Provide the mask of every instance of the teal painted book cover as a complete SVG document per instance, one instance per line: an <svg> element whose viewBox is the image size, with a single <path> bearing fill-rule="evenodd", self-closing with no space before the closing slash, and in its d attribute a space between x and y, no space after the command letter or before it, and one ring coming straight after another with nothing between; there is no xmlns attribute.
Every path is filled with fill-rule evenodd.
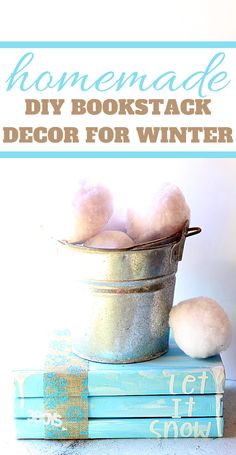
<svg viewBox="0 0 236 455"><path fill-rule="evenodd" d="M223 417L214 418L210 418L176 419L161 418L163 419L91 419L88 424L88 439L111 438L186 438L192 437L196 438L223 437ZM46 438L63 439L72 439L76 438L76 429L74 436L70 437L67 427L60 418L56 417L56 427L52 425L50 420L45 423L41 421L33 424L31 420L25 419L16 419L16 425L17 437L20 439L42 439Z"/></svg>
<svg viewBox="0 0 236 455"><path fill-rule="evenodd" d="M190 417L207 417L214 416L221 417L223 414L223 394L210 395L178 395L152 396L148 395L144 396L126 396L88 397L88 418L121 418L144 417L171 417L175 418ZM15 418L28 418L30 419L43 418L45 408L51 410L52 415L55 407L55 396L42 398L15 398ZM66 409L64 417L66 417L69 411L73 412L75 417L80 417L80 409L77 405L77 397L62 397L59 399L66 404Z"/></svg>
<svg viewBox="0 0 236 455"><path fill-rule="evenodd" d="M187 356L175 345L171 343L168 353L159 358L145 362L129 364L103 364L95 362L87 362L87 378L88 396L95 396L138 395L150 395L215 394L224 392L225 376L224 367L220 356L215 356L204 360L193 359ZM14 370L15 396L18 397L27 398L44 397L46 376L44 369L46 364L41 364L38 369L32 370L29 365L26 370ZM81 359L73 353L69 331L65 331L60 333L59 337L55 340L58 356L52 358L51 369L56 361L60 360L61 367L61 371L65 370L70 367L72 361L74 366L80 368ZM65 395L65 387L59 387L57 384L57 395L61 396ZM76 388L67 390L67 395L77 395Z"/></svg>
<svg viewBox="0 0 236 455"><path fill-rule="evenodd" d="M219 355L205 360L191 359L172 343L168 353L156 359L145 362L128 364L105 364L83 360L74 353L71 336L68 330L54 332L42 369L14 370L15 393L14 414L18 438L36 438L55 439L127 437L212 437L223 436L223 397L225 376L224 367Z"/></svg>

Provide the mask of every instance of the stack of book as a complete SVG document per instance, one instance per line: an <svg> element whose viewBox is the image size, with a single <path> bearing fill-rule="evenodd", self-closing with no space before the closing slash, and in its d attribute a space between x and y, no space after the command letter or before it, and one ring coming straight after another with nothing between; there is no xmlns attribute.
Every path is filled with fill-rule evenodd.
<svg viewBox="0 0 236 455"><path fill-rule="evenodd" d="M87 426L84 432L84 439L105 438L192 438L223 437L223 398L225 378L224 368L220 356L216 356L203 360L192 359L180 351L175 345L171 344L168 353L154 360L131 364L101 364L93 362L87 362L87 377L85 397L87 401ZM63 381L63 361L61 361L61 382L59 388L45 388L45 372L40 364L36 370L31 368L14 371L15 385L15 420L18 439L42 439L46 438L63 439L77 439L76 429L84 412L78 405L76 388L66 390L67 381ZM63 406L61 413L56 412L53 404L58 397ZM71 351L69 356L75 364L81 360ZM51 432L47 430L52 427L57 431ZM79 438L83 438L83 432L80 432ZM69 432L73 423L73 433Z"/></svg>

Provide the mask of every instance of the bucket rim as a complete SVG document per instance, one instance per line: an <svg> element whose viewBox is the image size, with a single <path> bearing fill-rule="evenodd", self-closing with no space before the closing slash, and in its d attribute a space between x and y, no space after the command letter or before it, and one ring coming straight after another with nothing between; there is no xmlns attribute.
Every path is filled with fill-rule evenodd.
<svg viewBox="0 0 236 455"><path fill-rule="evenodd" d="M121 248L103 248L86 246L86 245L82 243L72 242L68 242L65 240L56 240L59 244L63 245L68 248L77 251L81 251L93 253L104 253L108 254L122 253L132 251L138 252L139 251L147 251L164 247L170 244L177 243L184 237L184 238L198 234L202 231L200 227L189 227L189 221L186 221L184 228L171 236L163 237L159 239L146 242L139 243L132 246Z"/></svg>

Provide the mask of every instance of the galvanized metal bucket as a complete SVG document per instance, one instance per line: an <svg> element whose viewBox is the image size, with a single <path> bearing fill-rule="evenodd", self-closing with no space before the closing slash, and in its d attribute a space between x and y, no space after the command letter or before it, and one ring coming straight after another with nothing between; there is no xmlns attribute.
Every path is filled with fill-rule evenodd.
<svg viewBox="0 0 236 455"><path fill-rule="evenodd" d="M114 250L95 249L66 243L60 244L59 251L65 268L69 273L70 279L74 284L74 296L76 300L76 307L72 317L74 321L72 331L73 349L80 357L97 362L112 363L133 363L153 359L168 351L169 334L168 319L173 302L175 283L175 276L179 262L182 258L183 250L186 237L201 232L200 228L188 228L187 224L182 232L168 238L151 242L128 249Z"/></svg>

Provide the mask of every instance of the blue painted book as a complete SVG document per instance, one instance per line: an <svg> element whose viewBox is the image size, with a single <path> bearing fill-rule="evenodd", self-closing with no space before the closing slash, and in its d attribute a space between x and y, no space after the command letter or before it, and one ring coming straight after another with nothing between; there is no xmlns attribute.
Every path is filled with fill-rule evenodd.
<svg viewBox="0 0 236 455"><path fill-rule="evenodd" d="M82 360L74 354L69 331L56 333L52 340L45 360L35 366L28 363L26 368L16 369L14 373L15 385L15 420L18 438L72 439L113 438L140 438L151 437L155 438L182 437L219 437L223 435L223 416L222 405L225 377L224 368L219 355L205 360L191 359L181 352L175 345L171 345L168 353L157 359L140 363L121 365L101 364Z"/></svg>
<svg viewBox="0 0 236 455"><path fill-rule="evenodd" d="M88 418L130 418L153 417L167 417L171 418L192 417L221 417L223 414L223 394L211 395L181 395L175 396L171 395L163 396L152 396L148 395L144 396L128 396L88 397ZM46 408L48 415L53 408L53 404L52 397L46 397L44 398L15 398L15 418L23 418L36 419L44 418ZM76 405L77 397L62 397L63 403L67 405L61 412L61 417L67 418L68 409L73 409L74 418L80 417L80 410Z"/></svg>
<svg viewBox="0 0 236 455"><path fill-rule="evenodd" d="M168 353L154 360L138 363L122 365L101 364L93 362L87 362L87 387L89 396L148 395L152 395L215 394L224 392L225 376L224 366L219 355L206 359L193 359L187 356L172 343ZM45 393L44 383L45 377L44 361L42 360L41 364L33 365L28 363L23 369L22 365L14 371L15 395L17 397L27 398L44 397ZM73 363L74 367L80 364L80 359L75 355L71 349L69 353L67 351L67 364ZM66 392L70 395L76 395L76 389L72 388ZM63 360L64 352L60 354L62 374L64 366ZM59 396L64 394L63 387L58 392Z"/></svg>
<svg viewBox="0 0 236 455"><path fill-rule="evenodd" d="M170 419L166 418L152 419L148 418L142 419L135 418L131 419L90 419L88 425L88 439L107 438L191 438L196 438L223 437L223 417L208 418L192 418ZM41 420L35 423L30 419L16 419L16 433L18 439L45 439L45 433L50 436L50 420L43 422ZM68 438L68 430L61 420L57 418L57 439L63 439ZM76 438L75 434L72 439Z"/></svg>

